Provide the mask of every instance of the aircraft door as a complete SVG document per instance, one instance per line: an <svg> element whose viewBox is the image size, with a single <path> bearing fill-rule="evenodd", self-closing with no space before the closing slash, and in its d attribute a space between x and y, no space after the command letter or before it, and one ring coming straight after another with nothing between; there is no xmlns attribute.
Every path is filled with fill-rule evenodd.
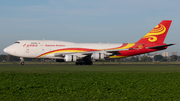
<svg viewBox="0 0 180 101"><path fill-rule="evenodd" d="M40 46L43 46L44 44L44 40L40 40Z"/></svg>
<svg viewBox="0 0 180 101"><path fill-rule="evenodd" d="M29 53L29 47L26 47L26 53Z"/></svg>

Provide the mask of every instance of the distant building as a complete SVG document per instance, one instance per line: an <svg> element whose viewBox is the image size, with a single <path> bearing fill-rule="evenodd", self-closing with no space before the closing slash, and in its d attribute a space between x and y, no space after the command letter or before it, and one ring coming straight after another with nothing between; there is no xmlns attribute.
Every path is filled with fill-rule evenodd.
<svg viewBox="0 0 180 101"><path fill-rule="evenodd" d="M154 56L156 55L160 55L159 54L158 52L154 52Z"/></svg>
<svg viewBox="0 0 180 101"><path fill-rule="evenodd" d="M168 52L163 52L162 55L164 57L168 57Z"/></svg>
<svg viewBox="0 0 180 101"><path fill-rule="evenodd" d="M177 52L172 52L172 55L177 55Z"/></svg>

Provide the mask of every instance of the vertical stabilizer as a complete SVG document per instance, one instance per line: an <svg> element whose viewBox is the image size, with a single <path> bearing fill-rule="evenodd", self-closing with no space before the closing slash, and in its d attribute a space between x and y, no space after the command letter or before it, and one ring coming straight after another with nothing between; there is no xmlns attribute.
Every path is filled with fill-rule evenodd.
<svg viewBox="0 0 180 101"><path fill-rule="evenodd" d="M164 20L155 27L148 33L137 42L135 43L163 43L167 33L171 24L172 20Z"/></svg>

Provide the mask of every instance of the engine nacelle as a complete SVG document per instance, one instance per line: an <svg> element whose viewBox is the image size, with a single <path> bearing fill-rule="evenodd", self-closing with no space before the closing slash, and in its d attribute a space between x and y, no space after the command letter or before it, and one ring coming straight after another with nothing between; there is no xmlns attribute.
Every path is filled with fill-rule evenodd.
<svg viewBox="0 0 180 101"><path fill-rule="evenodd" d="M66 62L73 62L77 61L77 56L73 55L65 55L64 60Z"/></svg>
<svg viewBox="0 0 180 101"><path fill-rule="evenodd" d="M105 58L105 54L96 52L92 54L92 59L95 60L104 60Z"/></svg>

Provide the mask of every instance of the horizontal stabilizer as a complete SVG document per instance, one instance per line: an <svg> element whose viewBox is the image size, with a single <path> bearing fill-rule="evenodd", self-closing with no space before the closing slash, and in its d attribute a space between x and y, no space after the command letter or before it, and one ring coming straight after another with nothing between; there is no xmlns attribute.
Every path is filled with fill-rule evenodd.
<svg viewBox="0 0 180 101"><path fill-rule="evenodd" d="M163 45L150 47L146 47L146 49L156 49L166 47L171 46L176 44L166 44L168 45Z"/></svg>

